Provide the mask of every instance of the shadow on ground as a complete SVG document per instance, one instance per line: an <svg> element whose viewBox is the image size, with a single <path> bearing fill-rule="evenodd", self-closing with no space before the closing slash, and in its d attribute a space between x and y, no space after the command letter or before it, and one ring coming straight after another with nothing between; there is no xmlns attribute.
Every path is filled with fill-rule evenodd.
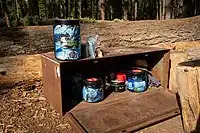
<svg viewBox="0 0 200 133"><path fill-rule="evenodd" d="M0 28L0 40L4 43L1 43L0 56L1 57L3 57L9 55L10 52L11 54L13 50L14 53L14 49L16 51L21 49L24 42L24 38L29 34L27 32L22 29L24 28Z"/></svg>

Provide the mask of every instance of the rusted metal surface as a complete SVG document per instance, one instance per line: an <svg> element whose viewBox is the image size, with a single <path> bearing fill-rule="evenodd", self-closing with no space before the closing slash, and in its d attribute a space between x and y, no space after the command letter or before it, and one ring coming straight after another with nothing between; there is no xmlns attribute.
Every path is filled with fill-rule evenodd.
<svg viewBox="0 0 200 133"><path fill-rule="evenodd" d="M80 124L73 115L74 114L68 113L67 112L66 116L68 120L68 124L72 127L74 132L77 133L86 133L88 132L84 129L85 128L80 125Z"/></svg>
<svg viewBox="0 0 200 133"><path fill-rule="evenodd" d="M175 96L170 94L162 89L155 90L141 94L135 94L135 97L129 97L121 99L115 100L115 99L111 102L103 104L99 104L98 106L87 106L86 102L81 103L86 105L84 109L83 106L85 105L81 105L82 107L72 110L71 112L84 128L90 133L101 133L108 132L106 133L130 132L135 131L150 125L172 117L180 114L178 105L177 105ZM120 97L121 93L116 94ZM112 97L112 93L111 95L108 97Z"/></svg>
<svg viewBox="0 0 200 133"><path fill-rule="evenodd" d="M160 52L165 53L169 51L169 49L160 48L152 47L140 47L130 46L125 48L123 47L116 47L104 49L102 49L105 54L105 56L101 58L89 59L91 58L86 58L78 60L75 62L81 62L87 60L93 60L91 61L98 60L106 60L112 58L114 58L124 56L139 55L143 54L142 55L150 53L154 53L155 51L155 53ZM54 58L54 54L53 52L50 52L42 54L50 59L55 60L56 62L55 56ZM60 62L61 63L74 62L74 61L57 61Z"/></svg>
<svg viewBox="0 0 200 133"><path fill-rule="evenodd" d="M150 47L144 48L133 47L129 48L111 48L105 50L106 54L103 58L89 59L82 59L75 61L59 61L55 59L53 52L42 54L43 69L44 89L44 94L47 99L47 101L55 107L56 111L63 115L67 112L74 108L78 104L82 101L81 95L76 93L76 90L72 89L72 76L76 74L82 74L85 79L91 76L102 77L102 78L107 74L111 72L116 71L132 66L138 66L137 60L143 60L146 62L144 66L149 70L152 71L156 78L162 81L161 82L162 86L166 86L168 84L166 72L168 71L168 56L165 55L169 53L169 49L153 48L155 47L148 48Z"/></svg>
<svg viewBox="0 0 200 133"><path fill-rule="evenodd" d="M43 83L44 95L47 101L54 106L55 110L62 115L63 115L62 104L62 99L61 84L61 80L59 76L59 71L60 65L57 63L51 62L53 61L45 58L47 57L41 56L43 57L42 61L43 79Z"/></svg>
<svg viewBox="0 0 200 133"><path fill-rule="evenodd" d="M66 114L72 126L79 132L85 131L98 133L99 132L116 132L127 131L125 132L133 131L148 125L179 114L179 109L175 97L166 91L168 85L169 69L169 50L165 49L150 47L152 48L140 48L136 47L126 48L117 48L104 49L105 55L103 58L90 59L88 58L75 61L59 61L55 59L53 51L42 55L42 59L44 87L44 94L48 102L53 105L57 112L59 112L62 116ZM160 80L162 87L153 89L143 93L132 93L127 91L120 93L108 92L105 99L99 103L87 103L82 101L80 90L71 88L73 87L72 76L78 74L82 74L83 78L94 77L99 77L103 78L111 72L120 70L129 67L134 67L143 66L152 72L154 76Z"/></svg>

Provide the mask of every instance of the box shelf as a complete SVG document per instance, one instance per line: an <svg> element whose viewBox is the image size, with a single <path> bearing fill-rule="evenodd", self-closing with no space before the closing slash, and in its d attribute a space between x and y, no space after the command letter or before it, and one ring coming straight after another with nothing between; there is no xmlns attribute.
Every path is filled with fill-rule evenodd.
<svg viewBox="0 0 200 133"><path fill-rule="evenodd" d="M169 59L170 51L166 49L150 47L146 47L142 48L138 47L131 47L123 48L118 47L116 48L102 49L106 55L102 58L89 59L89 58L82 59L75 61L59 61L55 59L53 52L42 54L42 58L44 89L44 94L47 101L54 106L55 110L63 116L64 114L69 120L69 122L76 131L81 133L83 132L110 132L133 131L148 125L174 116L179 114L179 108L177 103L175 94L172 94L168 92L170 62ZM142 93L135 93L127 91L118 93L117 92L113 92L106 97L102 102L96 103L88 103L81 100L80 90L72 88L73 84L72 77L77 74L81 74L84 78L93 77L100 77L102 78L112 72L120 70L130 66L139 67L143 67L152 72L152 73L161 83L161 87L148 90Z"/></svg>

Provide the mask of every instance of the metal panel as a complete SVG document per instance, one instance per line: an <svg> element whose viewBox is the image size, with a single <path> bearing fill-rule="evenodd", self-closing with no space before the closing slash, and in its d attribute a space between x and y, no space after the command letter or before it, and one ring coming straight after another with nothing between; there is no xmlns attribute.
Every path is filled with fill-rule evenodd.
<svg viewBox="0 0 200 133"><path fill-rule="evenodd" d="M102 58L91 59L87 58L74 61L59 61L55 59L53 52L43 54L42 58L44 87L44 94L48 102L53 105L57 112L63 115L67 112L66 117L68 117L69 123L78 133L87 132L96 132L94 133L103 132L127 132L134 131L149 125L174 116L179 114L179 108L174 95L172 95L166 91L169 80L168 78L169 74L169 50L167 49L148 47L145 48L133 47L122 48L118 47L116 48L103 49L106 55ZM85 78L91 76L105 76L107 73L127 67L139 65L136 63L138 59L147 63L143 65L148 69L152 71L155 77L161 80L162 87L147 91L143 93L133 93L126 91L122 93L108 93L105 100L99 103L87 103L82 101L82 99L78 99L79 96L77 96L74 89L72 91L72 76L77 73L82 74Z"/></svg>
<svg viewBox="0 0 200 133"><path fill-rule="evenodd" d="M56 61L51 60L45 56L42 56L42 67L43 81L43 85L44 95L48 103L52 104L57 112L63 115L62 104L61 84L60 75L60 67L59 63L54 62Z"/></svg>
<svg viewBox="0 0 200 133"><path fill-rule="evenodd" d="M125 98L119 99L118 100L114 99L109 102L102 102L97 105L93 105L87 106L90 104L83 102L79 105L82 107L78 107L70 112L74 115L74 116L85 129L90 133L102 133L106 132L109 133L128 132L135 131L150 125L172 117L180 114L179 108L176 99L175 95L172 95L162 89L157 89L141 94L140 93L132 95L132 97L129 96ZM117 96L123 95L123 93L118 93ZM108 97L113 98L112 94ZM123 92L127 94L129 92ZM85 104L85 109L84 107Z"/></svg>

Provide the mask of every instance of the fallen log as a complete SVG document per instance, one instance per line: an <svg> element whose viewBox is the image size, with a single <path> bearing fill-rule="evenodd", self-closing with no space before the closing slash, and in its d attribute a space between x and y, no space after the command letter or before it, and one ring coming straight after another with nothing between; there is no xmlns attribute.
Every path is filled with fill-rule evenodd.
<svg viewBox="0 0 200 133"><path fill-rule="evenodd" d="M39 54L35 54L37 55L25 55L6 57L0 57L0 84L11 83L19 82L19 81L37 79L41 79L42 76L41 71L41 55Z"/></svg>
<svg viewBox="0 0 200 133"><path fill-rule="evenodd" d="M176 66L180 63L187 60L187 53L185 52L170 52L170 71L169 86L169 90L170 90L176 93L177 91L177 87L176 72Z"/></svg>
<svg viewBox="0 0 200 133"><path fill-rule="evenodd" d="M187 133L195 132L199 133L200 131L200 117L199 119L200 113L200 61L187 61L189 62L184 62L179 64L177 67L177 74L178 92L180 99L181 106L182 112L183 123L184 131Z"/></svg>
<svg viewBox="0 0 200 133"><path fill-rule="evenodd" d="M187 53L189 61L190 60L196 60L200 59L200 48L193 48L189 49Z"/></svg>

